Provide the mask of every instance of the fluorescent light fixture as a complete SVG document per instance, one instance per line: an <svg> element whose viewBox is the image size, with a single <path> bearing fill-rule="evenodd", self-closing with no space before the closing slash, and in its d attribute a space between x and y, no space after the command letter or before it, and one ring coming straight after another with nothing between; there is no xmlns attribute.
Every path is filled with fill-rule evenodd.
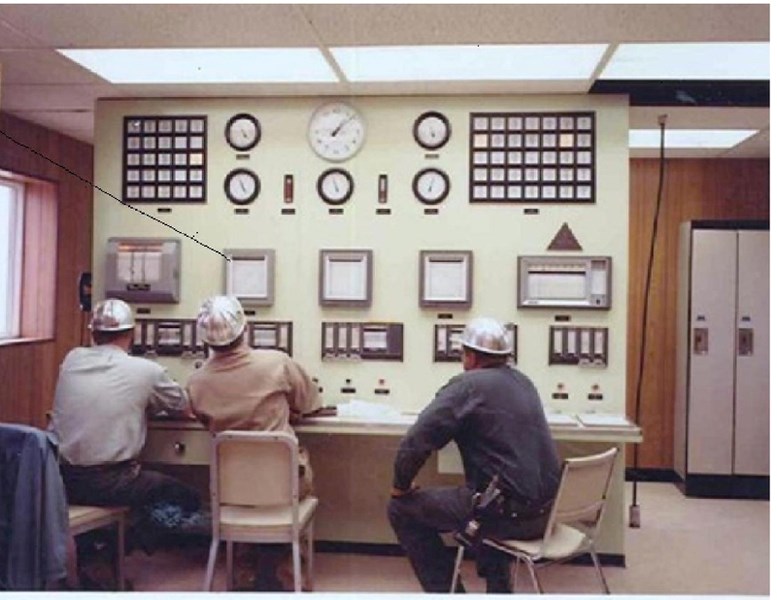
<svg viewBox="0 0 777 600"><path fill-rule="evenodd" d="M722 130L695 130L691 129L673 130L666 129L665 134L665 148L729 148L737 145L757 132L755 129L741 130L730 129ZM629 131L629 148L660 148L660 129L635 129Z"/></svg>
<svg viewBox="0 0 777 600"><path fill-rule="evenodd" d="M345 47L333 48L332 53L349 81L356 82L401 81L545 80L584 80L590 77L606 49L606 44L576 44L538 45L476 45Z"/></svg>
<svg viewBox="0 0 777 600"><path fill-rule="evenodd" d="M600 79L645 80L769 80L769 42L750 43L728 42L718 43L679 43L623 44L619 45L600 76Z"/></svg>
<svg viewBox="0 0 777 600"><path fill-rule="evenodd" d="M338 78L317 48L183 48L145 49L58 49L60 53L112 83L120 84L267 83L305 83L336 82Z"/></svg>

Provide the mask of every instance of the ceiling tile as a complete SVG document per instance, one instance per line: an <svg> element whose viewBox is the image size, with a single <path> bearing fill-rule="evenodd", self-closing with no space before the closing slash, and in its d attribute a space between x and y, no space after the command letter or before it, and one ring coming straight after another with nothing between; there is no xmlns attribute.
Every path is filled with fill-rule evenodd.
<svg viewBox="0 0 777 600"><path fill-rule="evenodd" d="M2 75L4 84L93 84L106 83L102 79L55 52L44 50L0 50L0 63L3 67Z"/></svg>
<svg viewBox="0 0 777 600"><path fill-rule="evenodd" d="M4 19L22 31L39 39L42 47L62 48L165 47L173 47L316 46L315 40L294 5L214 4L159 4L155 5L133 4L117 5L107 4L64 5L8 6L3 8Z"/></svg>

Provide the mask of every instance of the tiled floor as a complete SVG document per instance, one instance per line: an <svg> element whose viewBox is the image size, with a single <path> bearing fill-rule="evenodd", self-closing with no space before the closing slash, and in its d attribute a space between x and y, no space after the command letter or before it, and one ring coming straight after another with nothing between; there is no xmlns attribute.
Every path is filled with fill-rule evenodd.
<svg viewBox="0 0 777 600"><path fill-rule="evenodd" d="M626 531L626 567L604 567L613 594L682 594L769 595L769 501L688 499L683 496L673 484L643 483L638 487L642 527ZM420 592L419 588L406 558L347 554L317 553L315 587L317 592ZM203 545L162 550L150 557L138 552L127 558L127 573L137 591L192 591L201 589L207 557L207 546ZM599 592L598 583L591 567L560 564L540 573L546 592L570 594ZM466 562L463 575L469 592L483 592L483 583L474 574L472 565ZM214 590L224 590L223 561L215 581ZM528 577L522 577L519 592L530 592Z"/></svg>

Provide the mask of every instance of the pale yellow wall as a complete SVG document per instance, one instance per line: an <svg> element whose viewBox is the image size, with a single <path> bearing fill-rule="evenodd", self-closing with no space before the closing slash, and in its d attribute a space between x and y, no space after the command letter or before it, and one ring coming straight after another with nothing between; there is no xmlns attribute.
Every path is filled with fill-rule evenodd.
<svg viewBox="0 0 777 600"><path fill-rule="evenodd" d="M349 99L363 114L367 123L367 143L354 158L342 164L355 178L355 192L341 216L330 215L314 189L318 174L334 165L317 157L308 146L306 132L310 115L326 98L266 98L124 101L100 101L96 111L95 184L118 197L121 193L122 120L125 115L208 114L208 204L174 206L170 214L156 213L157 205L135 205L214 248L273 248L276 252L275 304L257 311L256 319L294 321L294 357L322 382L326 402L341 402L340 388L346 378L351 379L362 399L388 401L403 410L418 410L427 404L441 384L461 369L457 364L432 363L433 326L440 311L418 307L418 254L421 249L474 250L474 301L471 311L453 311L455 323L481 314L519 323L518 366L534 379L546 404L568 412L598 411L621 413L625 410L628 231L628 101L623 97L581 96L528 96L458 97L370 97ZM524 215L525 205L471 205L468 201L468 146L469 112L479 111L545 111L596 110L596 205L539 205L540 215ZM543 254L562 223L568 222L583 248L583 255L612 255L612 310L606 311L516 309L516 256ZM111 236L177 237L182 239L182 298L177 305L150 305L153 317L193 318L203 297L223 292L224 259L96 191L94 211L94 297L102 298L105 242ZM405 324L404 362L322 362L320 358L321 321L399 321ZM321 309L318 304L318 251L322 248L368 248L374 251L373 303L368 310ZM548 365L548 328L556 314L571 315L571 325L609 326L610 363L605 369ZM439 110L449 117L453 132L450 142L439 151L439 159L427 159L410 132L415 118L425 110ZM415 172L432 165L448 172L453 189L436 216L425 215L410 186ZM240 165L254 169L262 180L262 191L246 216L235 215L223 192L224 175ZM223 137L226 121L237 112L252 112L262 123L262 140L246 161L238 161ZM281 216L283 174L294 173L296 216ZM377 216L377 180L380 173L388 174L390 216ZM182 383L194 367L191 360L163 359L174 376ZM565 385L571 399L562 402L549 399L559 382ZM599 384L605 401L592 402L585 399L593 383ZM373 392L379 379L384 379L392 394L376 398Z"/></svg>

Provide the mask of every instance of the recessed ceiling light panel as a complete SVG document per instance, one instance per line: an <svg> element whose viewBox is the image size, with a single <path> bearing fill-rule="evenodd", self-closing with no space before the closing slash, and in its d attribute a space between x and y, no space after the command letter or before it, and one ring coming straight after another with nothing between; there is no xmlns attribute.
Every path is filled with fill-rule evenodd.
<svg viewBox="0 0 777 600"><path fill-rule="evenodd" d="M332 53L349 81L355 82L424 81L481 81L525 80L532 81L589 79L606 49L606 44L576 44L538 45L473 45L346 47L333 48Z"/></svg>
<svg viewBox="0 0 777 600"><path fill-rule="evenodd" d="M314 48L166 48L157 49L59 49L60 53L112 83L121 84L291 83L320 83L337 81L337 77L318 49Z"/></svg>
<svg viewBox="0 0 777 600"><path fill-rule="evenodd" d="M718 43L677 43L621 44L616 50L601 74L599 79L636 80L769 80L769 43L720 42Z"/></svg>
<svg viewBox="0 0 777 600"><path fill-rule="evenodd" d="M758 132L754 129L744 130L693 130L689 129L677 130L667 129L665 133L665 148L730 148L737 145ZM660 129L635 129L629 131L629 148L660 148Z"/></svg>

